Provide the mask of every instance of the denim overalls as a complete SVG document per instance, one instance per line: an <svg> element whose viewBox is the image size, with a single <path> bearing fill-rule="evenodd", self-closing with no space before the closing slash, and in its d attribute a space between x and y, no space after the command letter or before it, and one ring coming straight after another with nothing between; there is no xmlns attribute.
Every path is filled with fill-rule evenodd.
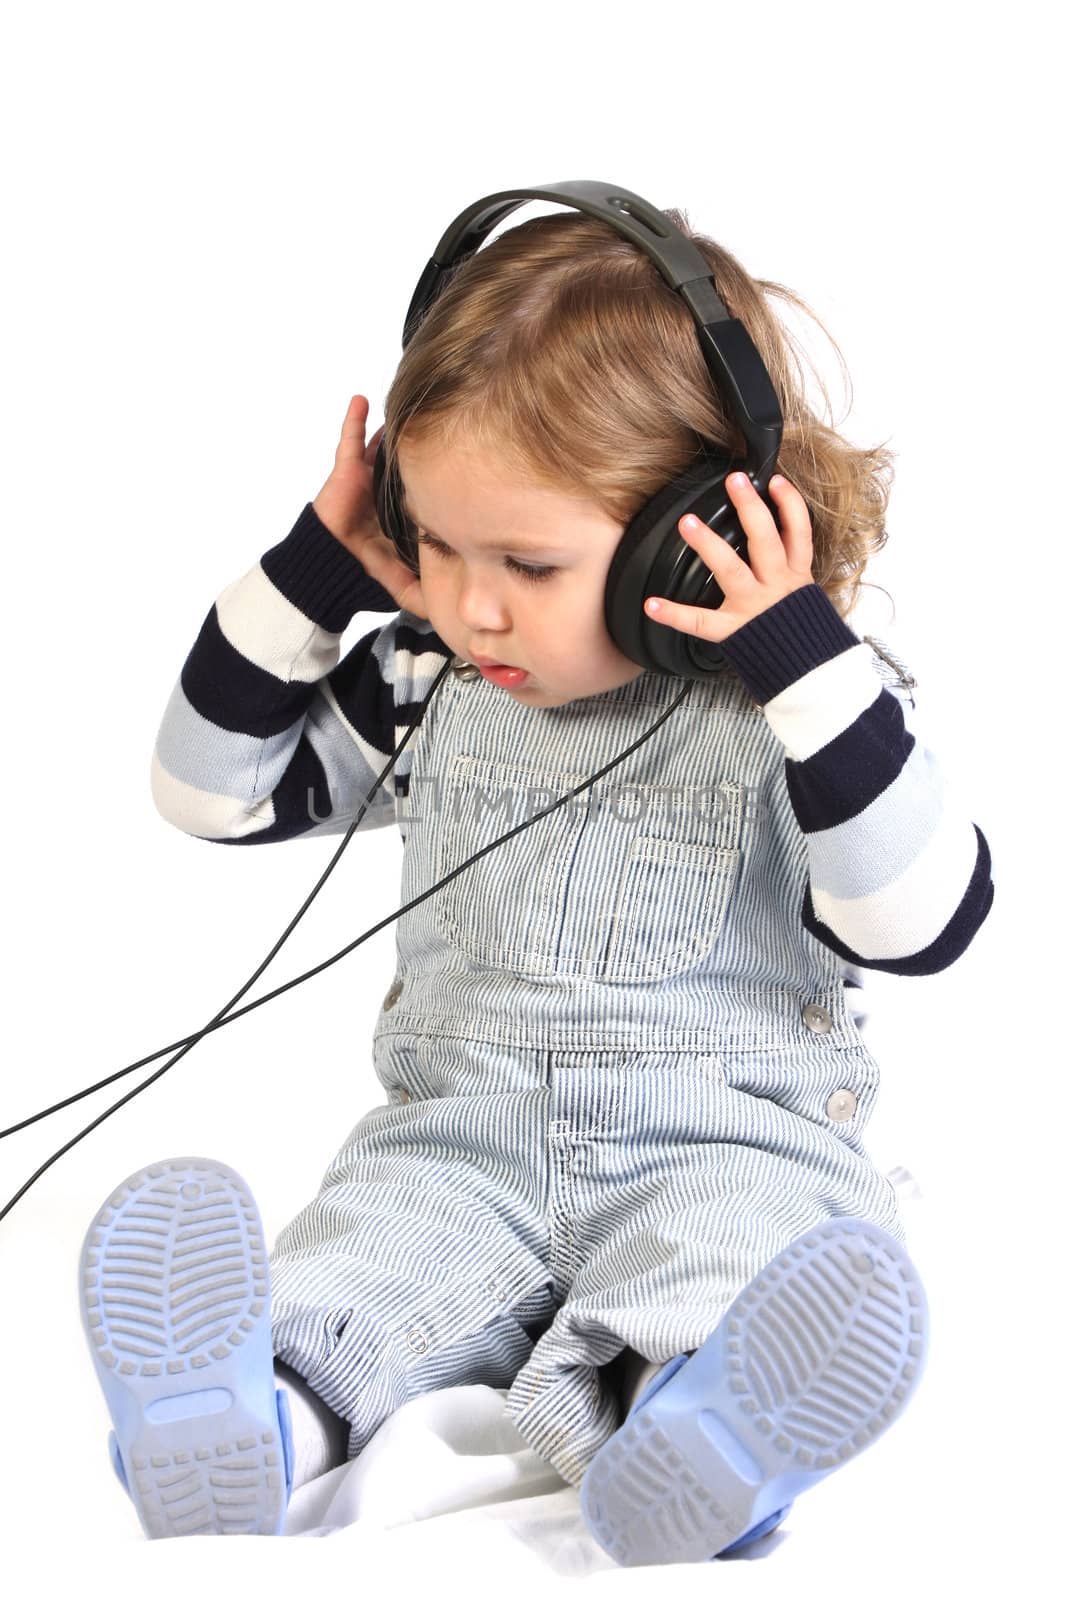
<svg viewBox="0 0 1067 1600"><path fill-rule="evenodd" d="M847 1007L839 958L801 927L808 850L787 796L783 745L730 669L700 683L654 735L596 784L459 875L396 922L397 968L374 1032L374 1067L389 1100L363 1116L329 1166L318 1195L279 1234L271 1259L275 1351L350 1425L350 1459L401 1404L426 1391L478 1382L507 1391L505 1413L524 1440L574 1486L622 1419L618 1392L602 1371L627 1346L656 1363L701 1346L741 1288L794 1237L833 1215L865 1217L906 1244L893 1187L868 1158L861 1137L878 1095L879 1071ZM528 705L455 659L414 737L409 792L398 813L404 845L401 904L415 897L487 843L555 801L647 731L684 685L649 670L622 687L549 709Z"/></svg>

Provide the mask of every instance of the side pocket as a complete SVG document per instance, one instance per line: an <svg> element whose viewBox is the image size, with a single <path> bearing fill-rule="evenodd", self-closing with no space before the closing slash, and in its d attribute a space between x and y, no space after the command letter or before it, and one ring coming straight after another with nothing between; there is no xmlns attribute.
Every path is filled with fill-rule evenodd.
<svg viewBox="0 0 1067 1600"><path fill-rule="evenodd" d="M873 1112L880 1089L880 1067L865 1045L822 1050L815 1046L720 1051L724 1081L731 1089L799 1116L859 1151L861 1136Z"/></svg>
<svg viewBox="0 0 1067 1600"><path fill-rule="evenodd" d="M314 1305L298 1288L294 1298L287 1298L283 1287L277 1294L272 1284L272 1336L275 1357L288 1366L308 1383L312 1382L334 1355L354 1314L354 1308L350 1305L335 1307Z"/></svg>
<svg viewBox="0 0 1067 1600"><path fill-rule="evenodd" d="M317 1358L305 1376L308 1381L318 1373L332 1357L340 1344L343 1334L353 1315L353 1307L344 1307L329 1311L324 1318L320 1331L320 1346Z"/></svg>

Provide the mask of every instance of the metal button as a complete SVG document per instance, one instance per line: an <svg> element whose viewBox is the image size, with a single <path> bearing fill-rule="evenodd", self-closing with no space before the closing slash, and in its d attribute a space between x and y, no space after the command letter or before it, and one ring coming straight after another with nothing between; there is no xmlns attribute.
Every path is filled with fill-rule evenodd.
<svg viewBox="0 0 1067 1600"><path fill-rule="evenodd" d="M506 1298L506 1293L494 1279L487 1280L487 1287L493 1298L500 1302L504 1302Z"/></svg>
<svg viewBox="0 0 1067 1600"><path fill-rule="evenodd" d="M858 1104L856 1095L849 1088L841 1088L833 1093L827 1100L825 1108L827 1116L832 1120L840 1122L848 1120L855 1114Z"/></svg>
<svg viewBox="0 0 1067 1600"><path fill-rule="evenodd" d="M814 1032L823 1033L830 1031L833 1025L833 1020L829 1012L823 1007L815 1003L809 1003L802 1009L802 1019L805 1025Z"/></svg>
<svg viewBox="0 0 1067 1600"><path fill-rule="evenodd" d="M403 986L403 980L398 978L393 983L387 992L382 1004L382 1009L386 1011L391 1009L402 992Z"/></svg>
<svg viewBox="0 0 1067 1600"><path fill-rule="evenodd" d="M397 1102L401 1104L410 1104L412 1097L410 1093L406 1088L401 1087L395 1091Z"/></svg>
<svg viewBox="0 0 1067 1600"><path fill-rule="evenodd" d="M417 1329L408 1330L407 1341L409 1348L418 1353L424 1352L428 1347L427 1341L424 1335Z"/></svg>
<svg viewBox="0 0 1067 1600"><path fill-rule="evenodd" d="M482 677L480 669L474 662L456 661L452 667L452 673L457 677L463 680Z"/></svg>

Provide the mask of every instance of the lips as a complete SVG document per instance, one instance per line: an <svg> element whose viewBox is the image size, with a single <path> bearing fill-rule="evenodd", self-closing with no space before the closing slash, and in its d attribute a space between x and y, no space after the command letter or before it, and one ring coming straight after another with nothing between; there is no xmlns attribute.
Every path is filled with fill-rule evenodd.
<svg viewBox="0 0 1067 1600"><path fill-rule="evenodd" d="M506 663L483 657L472 653L470 659L481 667L497 668L506 667L515 670L521 670L513 667L513 664Z"/></svg>

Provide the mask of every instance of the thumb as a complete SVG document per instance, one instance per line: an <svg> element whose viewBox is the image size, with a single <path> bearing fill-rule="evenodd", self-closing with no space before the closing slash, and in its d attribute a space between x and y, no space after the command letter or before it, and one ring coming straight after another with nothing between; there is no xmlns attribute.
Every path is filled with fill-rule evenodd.
<svg viewBox="0 0 1067 1600"><path fill-rule="evenodd" d="M339 466L363 459L365 444L365 427L369 409L369 403L363 395L356 395L351 398L344 420L340 439L335 456L335 464Z"/></svg>

